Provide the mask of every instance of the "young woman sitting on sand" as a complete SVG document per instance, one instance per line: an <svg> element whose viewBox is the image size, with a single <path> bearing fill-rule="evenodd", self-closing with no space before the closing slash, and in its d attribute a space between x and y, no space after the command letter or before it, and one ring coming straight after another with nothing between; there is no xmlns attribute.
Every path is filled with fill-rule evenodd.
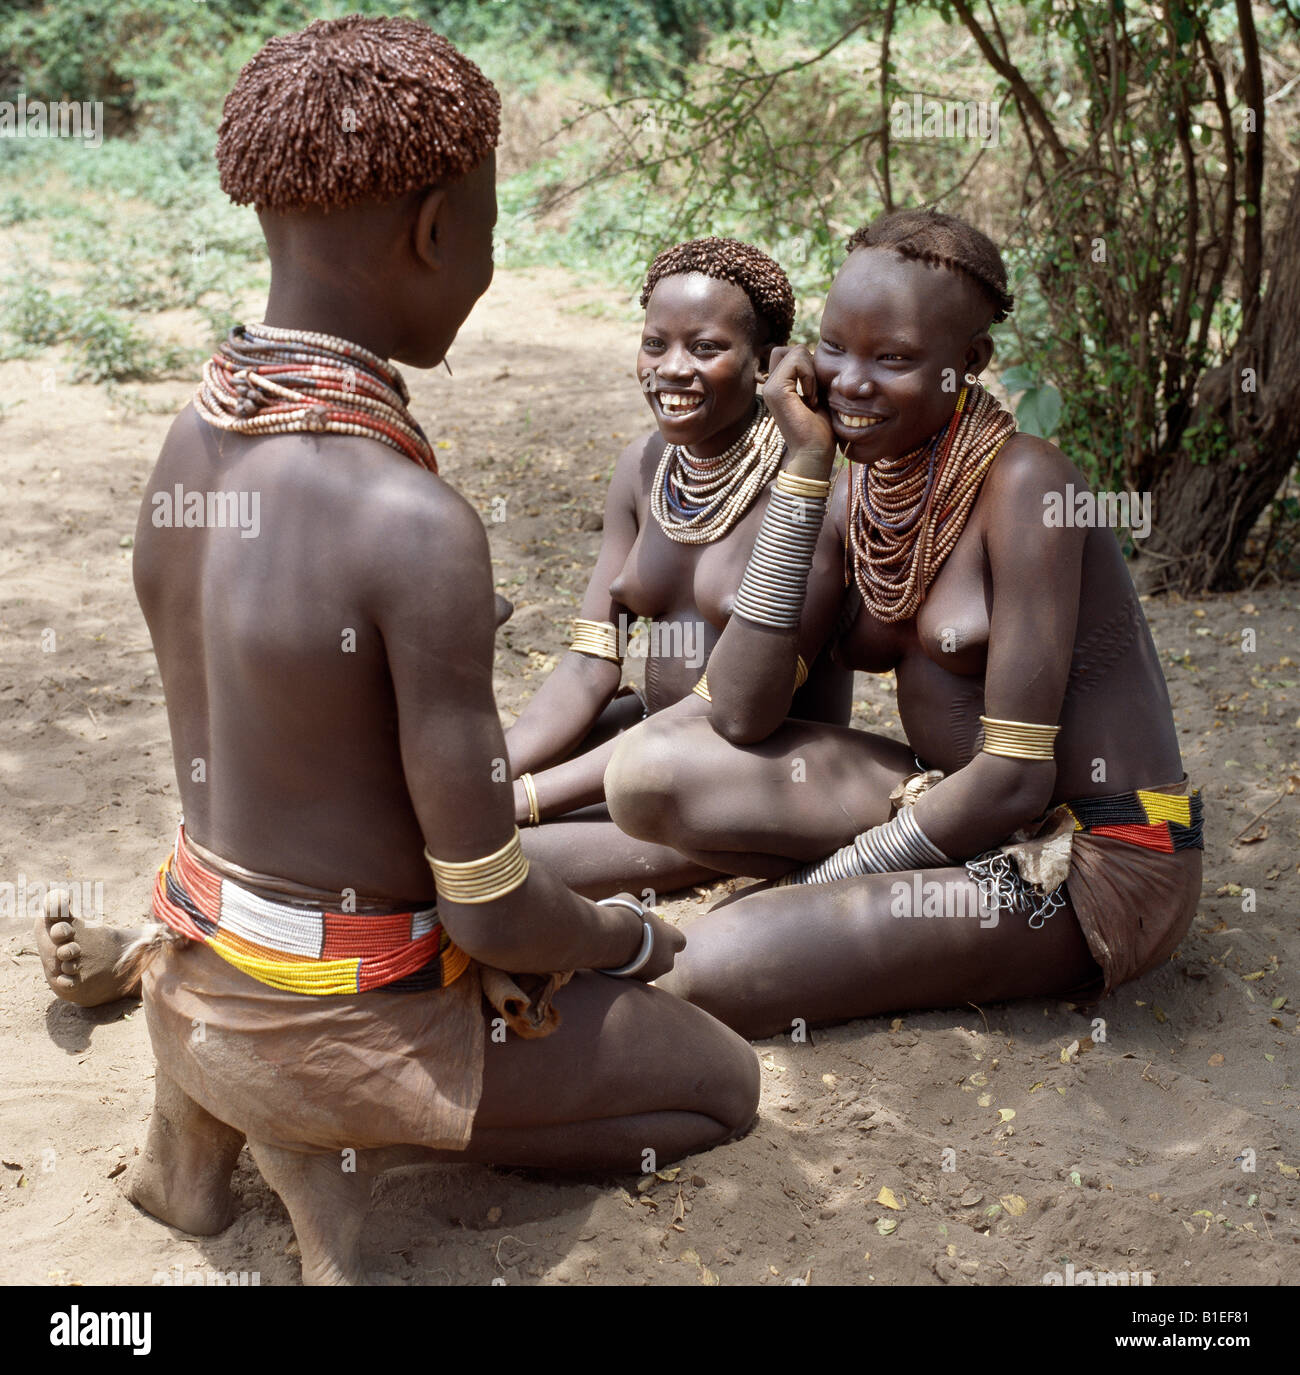
<svg viewBox="0 0 1300 1375"><path fill-rule="evenodd" d="M711 720L653 719L621 742L606 777L611 815L630 834L675 847L705 866L781 882L742 893L689 925L687 954L660 983L752 1037L772 1035L801 1017L809 1024L906 1009L1042 995L1096 996L1168 959L1190 923L1201 888L1201 799L1187 790L1165 679L1114 533L1060 522L1087 481L1053 444L1023 433L977 380L993 353L988 327L1012 309L1001 255L984 235L949 215L903 211L858 232L828 296L816 354L793 348L776 360L764 396L795 455L788 470L826 490L837 443L850 461L833 506L858 609L837 650L857 670L894 673L906 743L823 724L787 720L765 666L792 653L806 564L787 509L773 499L731 619L710 661Z"/></svg>
<svg viewBox="0 0 1300 1375"><path fill-rule="evenodd" d="M491 279L499 96L480 71L442 38L414 21L352 16L271 41L243 71L226 104L216 153L224 190L258 209L273 265L265 323L237 329L207 366L197 397L172 426L147 490L135 544L135 580L164 683L185 824L157 882L142 993L158 1067L154 1114L129 1193L148 1212L189 1232L217 1232L231 1219L230 1177L243 1141L293 1217L307 1281L349 1282L362 1276L358 1244L373 1169L418 1158L587 1169L640 1169L649 1149L661 1162L726 1140L751 1122L759 1093L752 1049L700 1010L647 985L681 950L681 934L628 898L597 906L521 853L508 782L493 765L506 751L491 685L496 613L487 538L477 514L442 477L392 362L435 366ZM151 494L183 489L260 493L261 532L154 526ZM47 964L52 981L81 979L79 931L70 926Z"/></svg>
<svg viewBox="0 0 1300 1375"><path fill-rule="evenodd" d="M646 316L637 362L638 376L658 429L629 443L616 465L606 502L602 547L575 625L572 647L505 736L515 776L516 821L525 828L525 853L544 860L577 891L600 897L628 886L666 891L717 876L671 848L628 838L608 819L602 779L621 729L669 708L674 718L701 716L710 709L700 675L729 615L761 521L764 500L788 456L775 422L755 389L772 349L787 342L795 314L793 288L777 263L754 247L730 239L708 238L676 245L652 262L640 297ZM792 716L846 725L851 707L852 673L817 654L842 596L832 529L817 540L803 625L774 687ZM640 617L647 619L630 643L645 656L645 697L618 693L629 634Z"/></svg>

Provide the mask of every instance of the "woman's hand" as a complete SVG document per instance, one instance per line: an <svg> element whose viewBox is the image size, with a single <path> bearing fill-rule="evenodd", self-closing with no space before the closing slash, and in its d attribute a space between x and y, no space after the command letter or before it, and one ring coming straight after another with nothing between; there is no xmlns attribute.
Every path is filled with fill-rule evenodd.
<svg viewBox="0 0 1300 1375"><path fill-rule="evenodd" d="M631 894L621 893L614 896L624 901L619 906L626 904L629 908L634 904L642 913L642 921L650 925L652 934L652 947L645 965L629 978L648 983L670 971L674 966L676 954L682 950L687 942L683 932L660 917L650 908L643 905ZM613 899L606 899L605 903L613 905Z"/></svg>
<svg viewBox="0 0 1300 1375"><path fill-rule="evenodd" d="M821 404L812 356L804 347L774 347L769 377L763 389L763 399L774 417L793 457L791 469L803 476L823 478L829 476L834 460L836 446L829 413Z"/></svg>

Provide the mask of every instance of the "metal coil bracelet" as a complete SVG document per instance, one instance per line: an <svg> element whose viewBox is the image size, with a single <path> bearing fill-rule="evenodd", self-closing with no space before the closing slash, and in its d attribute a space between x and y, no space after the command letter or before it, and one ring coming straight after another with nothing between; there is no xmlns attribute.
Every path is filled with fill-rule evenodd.
<svg viewBox="0 0 1300 1375"><path fill-rule="evenodd" d="M816 864L796 869L778 881L777 886L830 883L868 874L945 867L953 861L936 847L924 833L910 808L905 808L889 821L858 835L853 842Z"/></svg>
<svg viewBox="0 0 1300 1375"><path fill-rule="evenodd" d="M754 623L782 631L797 630L802 614L808 575L825 514L827 499L793 494L782 487L779 479L770 492L769 502L734 604L734 612Z"/></svg>

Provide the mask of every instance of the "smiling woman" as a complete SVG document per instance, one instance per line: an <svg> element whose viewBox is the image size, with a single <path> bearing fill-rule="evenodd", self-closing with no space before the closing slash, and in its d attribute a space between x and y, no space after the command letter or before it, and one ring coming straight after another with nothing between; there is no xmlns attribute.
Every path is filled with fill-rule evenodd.
<svg viewBox="0 0 1300 1375"><path fill-rule="evenodd" d="M763 393L793 455L776 485L729 623L712 656L710 720L655 720L620 744L606 776L611 816L632 835L675 846L702 864L779 883L746 891L691 924L685 956L660 983L753 1037L771 1035L800 1017L809 1024L896 1010L1042 994L1088 998L1142 974L1170 955L1191 921L1200 887L1201 803L1185 782L1165 681L1117 541L1108 530L1045 519L1052 498L1087 486L1078 470L1052 445L1023 433L978 381L994 350L988 327L1012 307L998 249L970 224L933 212L901 212L858 232L828 295L817 352L782 350ZM807 522L782 494L826 487L837 445L850 461L832 511L851 592L834 634L836 657L852 669L895 672L905 743L830 724L789 720L776 684L796 638L806 645Z"/></svg>
<svg viewBox="0 0 1300 1375"><path fill-rule="evenodd" d="M685 858L672 847L631 840L610 822L604 803L604 772L620 733L650 714L696 717L709 708L703 668L729 617L761 520L762 498L789 459L779 428L755 388L773 349L787 341L794 317L793 291L779 264L751 245L709 237L677 245L656 257L649 270L640 300L647 313L635 369L658 430L631 443L618 461L607 499L602 548L581 608L572 648L506 735L516 782L516 818L525 830L524 850L556 868L576 890L598 897L631 886L666 891L713 876L714 871ZM848 720L851 675L813 652L825 639L841 595L833 540L829 530L819 549L808 599L809 636L770 669L783 712L827 722ZM644 699L620 687L622 657L639 646L628 632L640 617L649 622Z"/></svg>

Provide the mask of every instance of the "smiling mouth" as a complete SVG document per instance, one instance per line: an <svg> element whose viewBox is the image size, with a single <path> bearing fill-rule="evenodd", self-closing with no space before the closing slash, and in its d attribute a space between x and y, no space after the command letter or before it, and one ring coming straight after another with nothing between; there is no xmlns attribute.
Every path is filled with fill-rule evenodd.
<svg viewBox="0 0 1300 1375"><path fill-rule="evenodd" d="M660 409L665 415L674 418L683 417L694 412L703 404L704 398L698 394L659 390L655 395Z"/></svg>
<svg viewBox="0 0 1300 1375"><path fill-rule="evenodd" d="M886 417L862 415L855 415L836 410L834 414L836 419L844 428L852 430L864 430L875 426L883 422Z"/></svg>

